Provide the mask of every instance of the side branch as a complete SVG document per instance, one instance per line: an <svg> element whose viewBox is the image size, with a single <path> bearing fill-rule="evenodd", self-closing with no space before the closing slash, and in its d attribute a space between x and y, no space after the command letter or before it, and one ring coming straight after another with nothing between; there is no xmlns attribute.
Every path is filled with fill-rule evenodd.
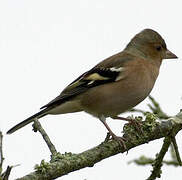
<svg viewBox="0 0 182 180"><path fill-rule="evenodd" d="M164 157L166 153L167 152L172 140L170 137L166 137L164 140L163 146L162 147L154 162L153 167L153 168L152 172L150 176L147 180L154 180L158 177L159 179L161 176L161 168L163 164L162 163Z"/></svg>
<svg viewBox="0 0 182 180"><path fill-rule="evenodd" d="M1 130L0 133L0 175L2 171L3 160L4 160L3 156L2 143L3 136Z"/></svg>
<svg viewBox="0 0 182 180"><path fill-rule="evenodd" d="M42 127L38 120L34 120L33 128L34 132L39 131L46 143L49 149L53 156L57 154L57 152L55 146L54 146L46 132Z"/></svg>

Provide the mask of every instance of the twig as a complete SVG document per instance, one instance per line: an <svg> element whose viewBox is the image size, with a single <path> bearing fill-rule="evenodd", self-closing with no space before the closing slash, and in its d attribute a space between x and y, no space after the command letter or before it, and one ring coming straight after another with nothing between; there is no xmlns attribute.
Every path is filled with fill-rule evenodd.
<svg viewBox="0 0 182 180"><path fill-rule="evenodd" d="M169 116L165 113L163 112L158 102L150 95L149 94L149 98L152 103L152 105L148 104L148 106L155 115L156 113L160 120L161 119L167 119L171 117Z"/></svg>
<svg viewBox="0 0 182 180"><path fill-rule="evenodd" d="M180 166L182 166L182 164L179 152L178 148L175 137L173 137L172 140L173 147L176 155L176 158Z"/></svg>
<svg viewBox="0 0 182 180"><path fill-rule="evenodd" d="M152 172L150 176L147 180L154 180L158 177L159 179L161 175L161 171L162 163L163 159L166 153L167 152L172 140L170 137L166 137L164 140L163 146L162 147L154 162L153 167L153 168Z"/></svg>
<svg viewBox="0 0 182 180"><path fill-rule="evenodd" d="M2 169L4 159L3 154L3 146L2 148L3 144L2 140L3 142L3 136L1 130L0 132L0 180L8 180L9 178L9 176L13 167L14 166L7 166L7 169L2 173L3 170Z"/></svg>
<svg viewBox="0 0 182 180"><path fill-rule="evenodd" d="M177 160L176 153L177 152L175 152L173 144L171 144L170 149L170 153L172 161L173 161L177 162L178 166L179 164Z"/></svg>
<svg viewBox="0 0 182 180"><path fill-rule="evenodd" d="M51 141L49 137L45 131L42 127L39 121L38 120L34 120L33 129L35 132L38 131L39 131L46 143L52 155L53 156L57 154L57 151L55 147Z"/></svg>
<svg viewBox="0 0 182 180"><path fill-rule="evenodd" d="M172 159L173 160L163 160L163 162L161 163L168 165L178 166L182 166L182 164L178 148L175 137L172 137L172 143L170 147L171 147L171 152L170 152ZM128 162L128 164L132 163L133 162L137 164L138 165L152 165L150 164L154 163L155 159L144 156L142 156L138 158Z"/></svg>
<svg viewBox="0 0 182 180"><path fill-rule="evenodd" d="M143 165L141 166L146 165L152 165L150 164L154 163L155 159L143 156L140 157L140 158L132 160L133 161L128 162L128 164L132 163L133 162L137 164L138 165ZM163 160L162 163L168 165L179 166L179 163L175 160L168 160L170 161Z"/></svg>
<svg viewBox="0 0 182 180"><path fill-rule="evenodd" d="M8 180L9 178L9 176L13 167L14 166L7 166L7 167L6 171L2 174L2 180Z"/></svg>
<svg viewBox="0 0 182 180"><path fill-rule="evenodd" d="M2 172L3 159L4 161L3 154L2 146L3 136L1 130L0 133L0 176Z"/></svg>

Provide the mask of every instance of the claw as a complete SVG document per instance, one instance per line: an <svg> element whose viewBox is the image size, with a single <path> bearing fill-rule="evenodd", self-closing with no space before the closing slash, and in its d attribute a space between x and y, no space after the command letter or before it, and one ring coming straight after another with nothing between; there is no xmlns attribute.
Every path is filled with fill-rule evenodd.
<svg viewBox="0 0 182 180"><path fill-rule="evenodd" d="M128 154L128 151L125 143L126 139L122 137L118 136L117 136L114 134L111 135L113 139L117 141L121 147L122 149L124 146L124 150L126 150Z"/></svg>

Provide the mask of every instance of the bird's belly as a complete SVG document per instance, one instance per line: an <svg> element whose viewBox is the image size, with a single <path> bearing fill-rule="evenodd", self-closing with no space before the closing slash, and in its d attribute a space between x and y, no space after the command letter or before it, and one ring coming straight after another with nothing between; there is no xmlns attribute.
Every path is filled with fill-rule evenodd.
<svg viewBox="0 0 182 180"><path fill-rule="evenodd" d="M109 117L113 116L118 115L132 108L138 104L146 98L149 94L152 88L146 88L145 85L146 87L145 83L142 87L141 83L139 86L134 87L130 87L126 86L126 88L122 88L115 86L111 86L111 88L109 92L108 90L109 88L105 86L99 87L91 90L88 94L86 93L87 98L83 98L82 104L84 111L93 115L97 117L104 115L105 117ZM97 92L97 96L93 95ZM95 97L94 99L92 98Z"/></svg>

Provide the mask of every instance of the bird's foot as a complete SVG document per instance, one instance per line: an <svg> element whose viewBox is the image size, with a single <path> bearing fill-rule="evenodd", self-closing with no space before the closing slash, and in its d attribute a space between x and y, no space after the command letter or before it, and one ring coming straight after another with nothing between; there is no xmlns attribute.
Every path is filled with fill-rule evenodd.
<svg viewBox="0 0 182 180"><path fill-rule="evenodd" d="M122 148L128 152L126 147L125 140L126 142L125 138L116 136L110 128L106 122L106 121L105 117L101 117L100 120L104 125L109 132L106 137L105 139L105 143L107 141L109 141L111 135L112 139L113 139L117 141L121 147Z"/></svg>
<svg viewBox="0 0 182 180"><path fill-rule="evenodd" d="M117 136L113 133L110 132L108 133L106 138L108 139L108 136L110 136L112 137L112 139L116 140L119 144L122 149L123 147L125 151L126 150L128 152L125 142L126 142L126 139L122 137L118 136ZM108 134L109 134L110 135L108 135Z"/></svg>
<svg viewBox="0 0 182 180"><path fill-rule="evenodd" d="M111 118L114 118L112 119L121 120L128 121L128 124L131 125L136 128L136 129L140 134L144 134L142 129L142 125L141 121L139 121L135 119L131 118L127 118L116 116Z"/></svg>
<svg viewBox="0 0 182 180"><path fill-rule="evenodd" d="M117 141L122 148L124 147L124 150L127 150L126 143L125 145L126 139L124 138L119 136L113 135L112 134L112 138Z"/></svg>

